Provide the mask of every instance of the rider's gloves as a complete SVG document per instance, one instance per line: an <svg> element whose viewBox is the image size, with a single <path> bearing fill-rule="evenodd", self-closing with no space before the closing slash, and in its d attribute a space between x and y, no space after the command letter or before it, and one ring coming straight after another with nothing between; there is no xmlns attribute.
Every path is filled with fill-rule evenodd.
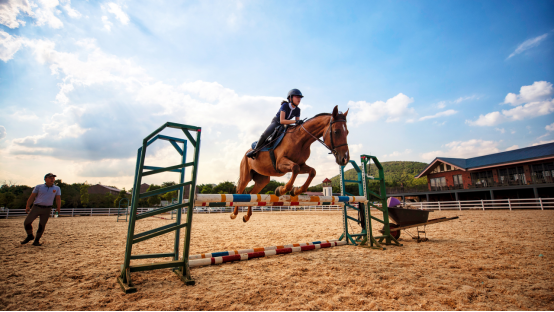
<svg viewBox="0 0 554 312"><path fill-rule="evenodd" d="M297 126L301 125L303 122L303 120L297 120L296 123Z"/></svg>

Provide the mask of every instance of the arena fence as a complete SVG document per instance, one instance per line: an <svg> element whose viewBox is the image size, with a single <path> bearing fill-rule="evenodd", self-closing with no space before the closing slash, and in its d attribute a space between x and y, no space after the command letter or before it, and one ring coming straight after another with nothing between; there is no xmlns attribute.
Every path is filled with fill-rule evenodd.
<svg viewBox="0 0 554 312"><path fill-rule="evenodd" d="M532 198L530 199L509 199L487 200L448 201L430 202L415 202L408 203L411 207L424 210L479 210L502 209L510 210L517 209L554 209L554 198ZM344 208L339 205L321 205L317 206L265 206L253 207L253 212L292 212L339 211ZM59 216L67 217L84 216L116 216L118 213L118 208L61 208ZM206 214L217 213L230 213L233 207L195 207L194 213ZM0 214L0 218L6 219L10 217L19 217L26 216L25 210L19 209L4 209ZM150 211L156 208L137 208L139 214ZM248 207L239 207L241 212L245 211ZM167 214L173 219L173 211ZM52 209L52 215L53 217L56 209ZM183 209L183 213L186 213L186 209ZM355 209L348 209L353 211Z"/></svg>
<svg viewBox="0 0 554 312"><path fill-rule="evenodd" d="M508 199L486 200L449 201L408 203L413 208L425 210L469 210L506 209L510 210L517 209L554 209L554 198L531 198L529 199Z"/></svg>
<svg viewBox="0 0 554 312"><path fill-rule="evenodd" d="M254 212L273 212L318 211L340 211L343 206L335 205L320 205L318 206L268 206L252 207ZM61 217L92 216L118 216L118 209L122 215L123 214L120 208L61 208L59 215ZM217 213L230 213L233 207L195 207L194 213L206 214ZM10 217L22 217L27 215L24 209L5 209L0 212L0 218L6 219ZM138 214L154 210L155 208L137 208ZM172 220L174 217L174 211L172 211L167 214ZM246 211L247 207L240 207L240 211L242 212ZM53 217L55 213L54 207L51 211L51 216ZM186 209L183 209L183 213L186 214Z"/></svg>

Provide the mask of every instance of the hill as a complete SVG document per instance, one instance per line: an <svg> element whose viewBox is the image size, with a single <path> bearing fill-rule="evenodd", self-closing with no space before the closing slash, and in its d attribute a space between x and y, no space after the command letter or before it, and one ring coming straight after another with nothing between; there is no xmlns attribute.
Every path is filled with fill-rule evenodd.
<svg viewBox="0 0 554 312"><path fill-rule="evenodd" d="M390 161L388 162L381 162L384 171L385 181L387 186L396 186L403 182L405 186L423 185L427 184L427 178L414 179L414 176L421 172L428 164L422 162L400 161ZM340 192L340 175L337 175L331 178L333 188L333 192ZM345 171L345 179L353 180L357 180L357 174L355 170L349 166L351 169ZM368 174L377 178L379 175L377 167L372 162ZM310 191L321 191L322 189L321 183L309 188Z"/></svg>

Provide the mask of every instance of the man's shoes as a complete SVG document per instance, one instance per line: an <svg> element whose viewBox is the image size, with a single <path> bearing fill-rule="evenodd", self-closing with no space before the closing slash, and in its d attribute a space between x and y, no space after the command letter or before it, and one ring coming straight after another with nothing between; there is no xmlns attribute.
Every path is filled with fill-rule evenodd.
<svg viewBox="0 0 554 312"><path fill-rule="evenodd" d="M256 154L256 151L254 150L247 152L246 155L248 157L254 159Z"/></svg>
<svg viewBox="0 0 554 312"><path fill-rule="evenodd" d="M43 244L39 243L39 241L35 240L32 245L35 246L40 246Z"/></svg>
<svg viewBox="0 0 554 312"><path fill-rule="evenodd" d="M27 244L27 243L35 238L33 235L28 235L25 240L21 241L22 246L23 244Z"/></svg>

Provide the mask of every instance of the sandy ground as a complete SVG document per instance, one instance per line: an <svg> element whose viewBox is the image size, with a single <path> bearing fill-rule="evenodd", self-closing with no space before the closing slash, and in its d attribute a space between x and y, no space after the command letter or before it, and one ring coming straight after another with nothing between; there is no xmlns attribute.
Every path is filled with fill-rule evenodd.
<svg viewBox="0 0 554 312"><path fill-rule="evenodd" d="M5 310L554 310L554 211L470 211L432 212L432 218L459 215L461 219L429 226L427 230L428 242L418 243L404 233L400 236L404 247L389 247L385 251L346 246L191 269L196 286L186 286L168 269L132 274L138 293L124 295L116 280L123 257L128 223L117 222L115 217L70 217L49 219L42 247L18 244L25 236L21 219L0 220L0 309ZM228 214L194 215L191 254L337 238L341 234L340 212L297 212L293 213L257 213L245 225L240 218L231 221ZM172 251L173 239L169 234L136 245L134 253L155 253ZM167 224L168 220L149 218L138 222L139 231Z"/></svg>

